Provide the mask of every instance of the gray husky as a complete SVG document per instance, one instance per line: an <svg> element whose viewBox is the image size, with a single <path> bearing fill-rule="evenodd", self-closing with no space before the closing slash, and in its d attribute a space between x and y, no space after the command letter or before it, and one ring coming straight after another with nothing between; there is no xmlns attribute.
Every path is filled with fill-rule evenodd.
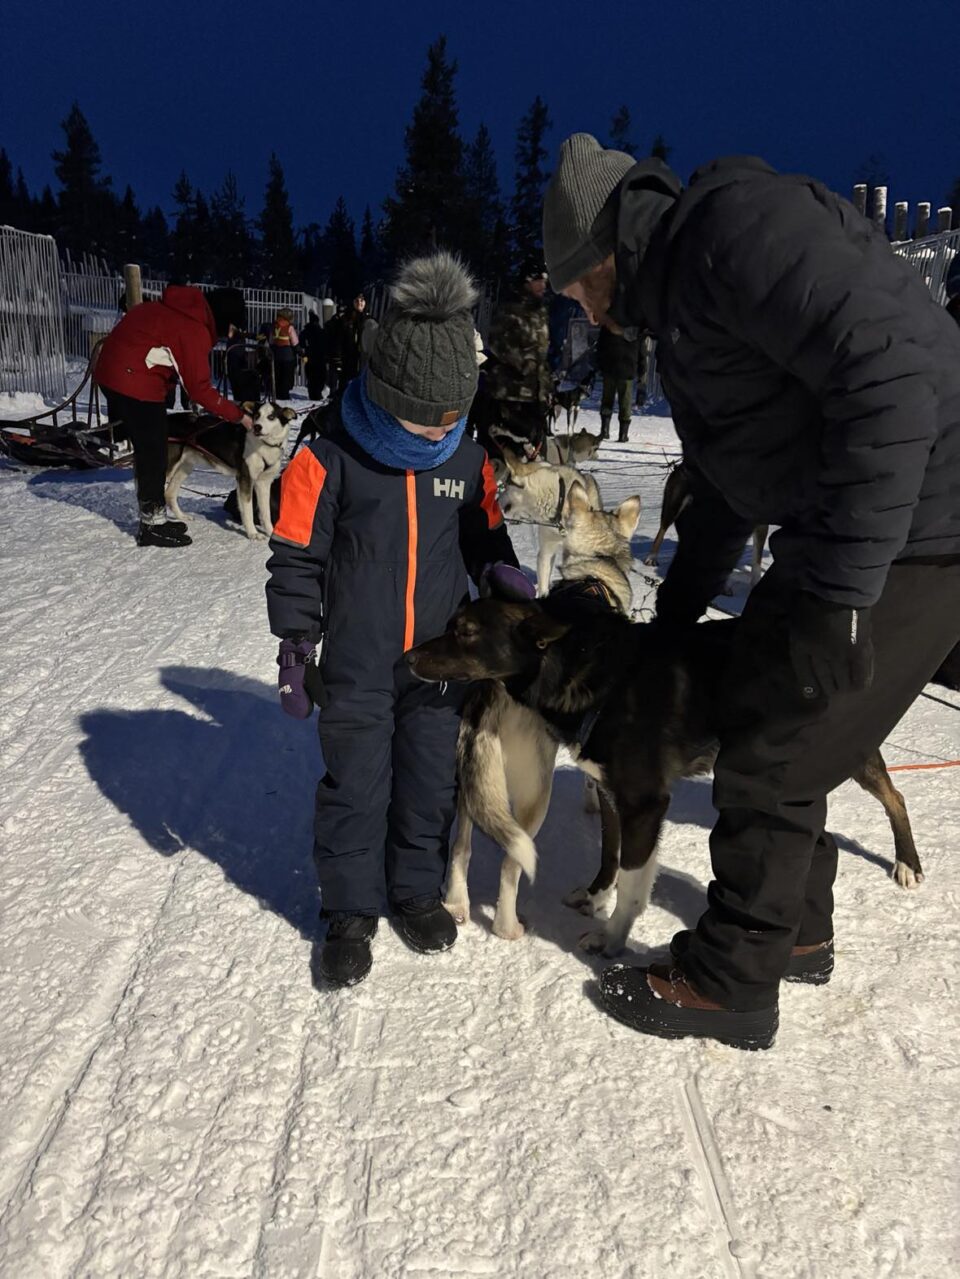
<svg viewBox="0 0 960 1279"><path fill-rule="evenodd" d="M558 744L546 729L543 719L515 701L499 681L485 680L473 688L465 704L458 745L459 791L457 837L452 850L445 906L460 924L469 918L468 868L471 854L474 824L505 850L492 932L506 940L520 939L525 929L515 913L520 872L535 877L537 851L534 843L549 806ZM561 513L562 542L561 579L552 596L566 595L573 610L601 607L628 615L631 603L629 576L630 542L640 514L640 497L629 497L610 513L592 506L587 486L577 477L566 494ZM576 889L566 902L581 911L589 894L587 889ZM605 832L614 827L601 796L601 816Z"/></svg>
<svg viewBox="0 0 960 1279"><path fill-rule="evenodd" d="M503 453L508 477L501 492L500 503L505 517L539 524L539 545L537 563L537 593L542 596L548 592L554 563L562 547L561 519L566 508L568 495L575 482L582 486L591 507L598 509L602 505L599 491L595 479L570 465L555 465L540 461L523 461L510 447L503 447Z"/></svg>

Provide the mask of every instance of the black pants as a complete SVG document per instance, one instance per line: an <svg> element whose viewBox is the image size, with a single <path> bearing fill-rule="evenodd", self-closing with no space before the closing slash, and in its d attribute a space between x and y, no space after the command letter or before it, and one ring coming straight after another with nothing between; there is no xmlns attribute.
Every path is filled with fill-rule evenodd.
<svg viewBox="0 0 960 1279"><path fill-rule="evenodd" d="M602 380L601 417L608 421L612 415L615 399L618 407L618 419L621 426L629 426L632 414L633 386L633 379L619 379L604 375Z"/></svg>
<svg viewBox="0 0 960 1279"><path fill-rule="evenodd" d="M308 396L311 400L321 400L326 380L326 368L324 362L311 356L307 361L306 373Z"/></svg>
<svg viewBox="0 0 960 1279"><path fill-rule="evenodd" d="M789 666L787 616L792 588L773 567L750 597L744 610L731 667L714 783L714 799L719 815L710 840L714 878L708 889L708 905L681 965L700 992L730 1008L751 1009L772 1005L792 947L817 943L832 938L833 886L837 868L837 845L825 831L828 793L850 777L891 732L960 636L960 567L900 564L892 566L883 594L871 612L876 671L870 688L811 705L801 701Z"/></svg>
<svg viewBox="0 0 960 1279"><path fill-rule="evenodd" d="M296 358L292 355L288 358L275 352L274 357L274 377L277 400L284 400L290 397L296 373Z"/></svg>
<svg viewBox="0 0 960 1279"><path fill-rule="evenodd" d="M163 403L142 401L105 389L108 411L111 421L121 421L133 447L135 480L138 504L142 516L155 519L165 517L165 486L168 433L166 408Z"/></svg>
<svg viewBox="0 0 960 1279"><path fill-rule="evenodd" d="M439 896L447 865L449 833L456 809L456 752L463 688L420 683L405 668L398 670L394 692L330 688L330 704L320 712L319 733L327 773L317 786L314 853L324 911L378 915L389 905Z"/></svg>

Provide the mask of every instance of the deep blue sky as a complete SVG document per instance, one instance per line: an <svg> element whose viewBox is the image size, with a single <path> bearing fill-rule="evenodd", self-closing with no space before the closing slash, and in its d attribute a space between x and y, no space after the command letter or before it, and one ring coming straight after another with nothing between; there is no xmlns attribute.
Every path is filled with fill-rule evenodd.
<svg viewBox="0 0 960 1279"><path fill-rule="evenodd" d="M117 189L130 181L141 203L172 208L171 190L180 169L208 192L233 168L252 216L260 210L269 152L274 148L284 164L297 222L324 221L341 191L356 221L392 187L429 42L443 31L460 66L457 81L462 133L469 138L483 119L493 133L503 188L511 190L515 124L537 92L545 98L552 118L551 153L567 133L582 129L604 135L614 108L626 101L633 113L635 138L647 147L658 130L674 148L671 162L682 176L715 155L737 151L758 153L780 168L812 173L848 195L854 172L872 152L885 157L893 199L943 201L960 168L960 0L927 0L913 7L888 0L670 0L630 3L561 0L539 3L342 0L334 4L273 0L147 4L132 0L22 0L5 5L1 28L5 47L0 85L0 141L35 191L53 178L50 151L61 142L59 123L76 97L89 120Z"/></svg>

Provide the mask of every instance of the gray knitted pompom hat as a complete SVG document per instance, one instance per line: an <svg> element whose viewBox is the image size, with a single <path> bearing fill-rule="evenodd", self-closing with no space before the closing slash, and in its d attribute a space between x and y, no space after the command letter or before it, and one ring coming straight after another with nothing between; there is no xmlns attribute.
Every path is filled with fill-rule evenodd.
<svg viewBox="0 0 960 1279"><path fill-rule="evenodd" d="M421 426L448 426L467 413L478 385L478 364L472 308L478 296L473 280L459 259L445 251L406 261L392 285L390 306L381 321L365 375L367 396L390 414Z"/></svg>
<svg viewBox="0 0 960 1279"><path fill-rule="evenodd" d="M552 288L559 293L615 251L618 203L613 197L623 178L637 162L627 153L606 149L589 133L576 133L562 142L558 165L545 193L543 212L543 241L547 268Z"/></svg>

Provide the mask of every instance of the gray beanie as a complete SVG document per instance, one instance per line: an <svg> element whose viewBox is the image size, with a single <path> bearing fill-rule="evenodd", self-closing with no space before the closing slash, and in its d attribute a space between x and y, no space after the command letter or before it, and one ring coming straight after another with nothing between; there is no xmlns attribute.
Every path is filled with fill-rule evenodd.
<svg viewBox="0 0 960 1279"><path fill-rule="evenodd" d="M460 260L442 251L404 263L391 289L391 304L381 322L366 371L366 388L369 398L392 415L422 426L448 426L468 412L478 386L478 364L472 308L478 296L472 279Z"/></svg>
<svg viewBox="0 0 960 1279"><path fill-rule="evenodd" d="M561 146L558 167L546 190L543 211L543 241L547 268L552 288L559 293L615 251L618 203L613 197L623 178L637 162L627 153L606 149L589 133L577 133L566 139Z"/></svg>

